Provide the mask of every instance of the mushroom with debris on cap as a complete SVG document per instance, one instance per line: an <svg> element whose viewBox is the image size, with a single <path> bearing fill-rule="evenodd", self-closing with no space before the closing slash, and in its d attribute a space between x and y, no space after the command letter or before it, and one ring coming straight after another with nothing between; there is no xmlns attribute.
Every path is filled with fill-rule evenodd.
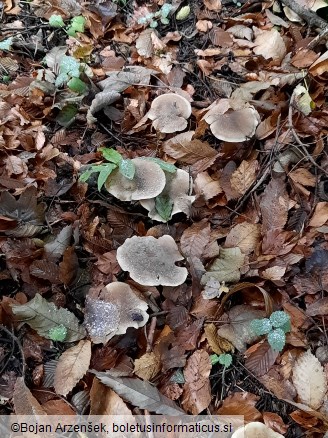
<svg viewBox="0 0 328 438"><path fill-rule="evenodd" d="M243 101L231 99L220 99L218 102L211 106L209 110L203 118L210 126L211 131L215 137L221 140L229 142L241 142L249 139L253 137L257 127L260 122L260 116L254 107Z"/></svg>
<svg viewBox="0 0 328 438"><path fill-rule="evenodd" d="M135 173L132 181L120 173L119 169L115 169L105 182L105 187L109 193L122 201L127 201L153 198L159 195L163 191L166 182L165 173L157 163L139 158L135 158L131 160L135 167Z"/></svg>
<svg viewBox="0 0 328 438"><path fill-rule="evenodd" d="M84 324L88 332L91 339L94 343L105 343L114 336L126 333L127 328L132 327L136 329L145 325L148 320L149 316L146 311L148 307L147 303L138 297L131 287L128 284L120 282L114 282L105 286L102 290L99 296L95 298L87 296L85 306L85 319Z"/></svg>
<svg viewBox="0 0 328 438"><path fill-rule="evenodd" d="M189 173L181 169L177 169L176 173L166 173L166 184L162 192L159 196L162 198L167 198L171 203L172 210L169 218L164 218L160 215L156 206L156 199L140 200L140 204L149 211L149 217L160 222L166 222L175 214L182 212L189 216L191 204L195 201L195 196L188 195L190 187L190 180Z"/></svg>
<svg viewBox="0 0 328 438"><path fill-rule="evenodd" d="M270 428L264 424L260 422L251 422L244 426L238 429L232 434L231 438L285 438L281 434L274 431Z"/></svg>
<svg viewBox="0 0 328 438"><path fill-rule="evenodd" d="M172 93L168 93L159 96L153 100L150 110L146 116L153 121L152 125L154 128L162 133L172 133L184 130L187 126L187 120L191 114L191 104L185 97Z"/></svg>
<svg viewBox="0 0 328 438"><path fill-rule="evenodd" d="M185 259L180 253L174 239L168 235L164 235L157 239L151 236L144 236L140 237L134 236L125 240L124 244L117 249L117 260L122 269L129 272L132 279L141 285L150 286L156 286L160 285L167 286L177 286L182 284L186 279L188 272L186 268L176 266L175 262Z"/></svg>

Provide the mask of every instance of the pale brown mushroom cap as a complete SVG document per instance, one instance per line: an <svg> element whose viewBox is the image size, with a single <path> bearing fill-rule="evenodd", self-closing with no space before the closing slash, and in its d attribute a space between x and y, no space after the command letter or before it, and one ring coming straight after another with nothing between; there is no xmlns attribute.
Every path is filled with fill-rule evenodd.
<svg viewBox="0 0 328 438"><path fill-rule="evenodd" d="M147 115L149 119L153 120L152 124L154 128L162 133L172 133L184 130L187 126L187 120L191 114L191 106L189 101L182 96L172 93L167 93L159 96L155 98Z"/></svg>
<svg viewBox="0 0 328 438"><path fill-rule="evenodd" d="M149 160L144 160L141 158L135 158L131 160L135 166L135 173L134 177L131 181L125 177L116 169L108 178L105 183L105 187L108 191L111 194L122 201L127 201L152 198L158 196L164 189L166 181L165 174L158 164Z"/></svg>
<svg viewBox="0 0 328 438"><path fill-rule="evenodd" d="M260 422L251 422L244 426L238 429L232 434L231 438L285 438L281 434L274 431L270 428L264 424Z"/></svg>
<svg viewBox="0 0 328 438"><path fill-rule="evenodd" d="M235 102L231 102L231 99L222 99L218 103L211 108L204 117L204 120L208 123L213 134L218 139L229 142L241 142L249 139L253 137L257 127L260 122L260 118L258 113L255 108L243 102L240 103L239 109Z"/></svg>
<svg viewBox="0 0 328 438"><path fill-rule="evenodd" d="M183 283L186 279L188 272L186 268L176 266L175 262L185 259L180 253L174 240L170 235L165 235L157 239L151 236L147 236L139 237L135 236L126 239L123 245L118 248L117 253L117 260L122 269L129 272L132 279L141 285L150 286L156 286L160 285L169 286L177 286Z"/></svg>
<svg viewBox="0 0 328 438"><path fill-rule="evenodd" d="M195 196L189 196L188 194L190 186L189 173L181 169L177 169L177 170L174 174L166 172L166 184L164 189L161 195L168 196L173 203L173 207L171 217L177 213L182 212L189 216L191 204L195 201ZM155 208L155 199L148 199L146 200L140 200L140 204L149 211L148 216L154 220L161 222L166 222L158 213Z"/></svg>

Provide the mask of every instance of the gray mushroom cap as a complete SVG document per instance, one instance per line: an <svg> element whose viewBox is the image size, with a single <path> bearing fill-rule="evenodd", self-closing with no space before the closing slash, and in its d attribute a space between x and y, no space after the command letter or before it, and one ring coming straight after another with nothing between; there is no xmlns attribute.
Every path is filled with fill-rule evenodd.
<svg viewBox="0 0 328 438"><path fill-rule="evenodd" d="M188 272L186 268L176 266L175 262L185 259L180 253L174 240L170 235L165 235L157 239L151 236L135 237L126 239L123 245L118 248L117 253L117 260L122 269L129 272L132 279L141 285L150 286L156 286L160 285L169 286L177 286L181 284L186 280Z"/></svg>
<svg viewBox="0 0 328 438"><path fill-rule="evenodd" d="M166 173L166 184L164 189L161 195L167 196L173 202L173 206L171 214L171 218L175 214L182 212L189 216L191 204L195 201L195 196L188 196L190 185L189 173L181 169L177 169L177 170L174 174L170 173ZM148 216L154 220L161 222L166 222L158 213L155 208L155 199L148 199L146 200L140 200L140 204L149 211Z"/></svg>
<svg viewBox="0 0 328 438"><path fill-rule="evenodd" d="M169 93L158 96L152 103L151 108L147 115L149 119L153 120L152 124L154 128L162 133L172 133L184 130L187 126L187 120L191 114L191 106L189 101L182 96L172 93Z"/></svg>
<svg viewBox="0 0 328 438"><path fill-rule="evenodd" d="M164 172L157 163L148 160L144 160L141 158L135 158L131 160L135 166L135 173L134 178L130 180L121 174L117 168L108 178L105 183L105 187L109 193L122 201L127 201L154 198L159 195L163 190L165 186L166 180Z"/></svg>

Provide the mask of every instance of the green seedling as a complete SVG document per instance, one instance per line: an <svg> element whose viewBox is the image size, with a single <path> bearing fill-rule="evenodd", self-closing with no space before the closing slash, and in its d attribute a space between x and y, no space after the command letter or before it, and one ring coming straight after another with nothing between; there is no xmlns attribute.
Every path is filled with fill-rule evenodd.
<svg viewBox="0 0 328 438"><path fill-rule="evenodd" d="M271 314L270 318L256 319L252 320L250 326L252 331L258 336L267 335L267 339L269 343L273 350L278 351L282 351L285 345L286 339L285 334L291 330L290 316L286 312L282 311L276 311Z"/></svg>

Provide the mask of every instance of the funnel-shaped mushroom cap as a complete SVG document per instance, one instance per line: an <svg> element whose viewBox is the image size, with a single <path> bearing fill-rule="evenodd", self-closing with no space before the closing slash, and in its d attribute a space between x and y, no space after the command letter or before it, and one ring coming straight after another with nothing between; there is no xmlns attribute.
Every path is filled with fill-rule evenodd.
<svg viewBox="0 0 328 438"><path fill-rule="evenodd" d="M231 99L221 99L218 103L211 108L204 117L205 121L209 124L212 132L215 137L221 140L229 142L241 142L249 139L254 136L257 126L260 122L260 118L258 113L255 108L243 102L241 103L239 109L234 101L232 104Z"/></svg>
<svg viewBox="0 0 328 438"><path fill-rule="evenodd" d="M283 435L274 431L270 428L264 424L259 422L250 422L245 426L238 429L232 434L231 438L283 438Z"/></svg>
<svg viewBox="0 0 328 438"><path fill-rule="evenodd" d="M166 196L172 201L173 205L170 219L176 213L182 212L189 216L191 204L195 201L195 196L188 196L190 185L189 173L181 169L177 169L177 170L174 174L170 173L166 173L166 184L161 196ZM148 216L154 220L161 222L165 222L165 220L160 216L156 210L155 205L155 199L148 199L146 200L140 200L140 204L149 211Z"/></svg>
<svg viewBox="0 0 328 438"><path fill-rule="evenodd" d="M135 173L133 179L130 180L121 174L117 168L108 178L105 183L105 186L109 193L122 201L136 200L153 198L159 195L163 190L165 186L166 180L164 172L157 163L148 160L144 160L141 158L134 158L132 161L135 166Z"/></svg>
<svg viewBox="0 0 328 438"><path fill-rule="evenodd" d="M187 99L177 94L171 93L164 94L155 98L148 113L148 118L153 120L153 127L162 133L172 133L184 130L187 126L187 120L191 114L191 106Z"/></svg>
<svg viewBox="0 0 328 438"><path fill-rule="evenodd" d="M132 279L142 285L149 286L156 286L160 285L169 286L177 286L183 283L186 279L188 272L186 268L176 266L174 263L183 259L173 238L167 234L157 239L151 236L139 237L135 236L131 238L126 239L123 245L118 248L117 253L117 260L122 269L129 272Z"/></svg>

